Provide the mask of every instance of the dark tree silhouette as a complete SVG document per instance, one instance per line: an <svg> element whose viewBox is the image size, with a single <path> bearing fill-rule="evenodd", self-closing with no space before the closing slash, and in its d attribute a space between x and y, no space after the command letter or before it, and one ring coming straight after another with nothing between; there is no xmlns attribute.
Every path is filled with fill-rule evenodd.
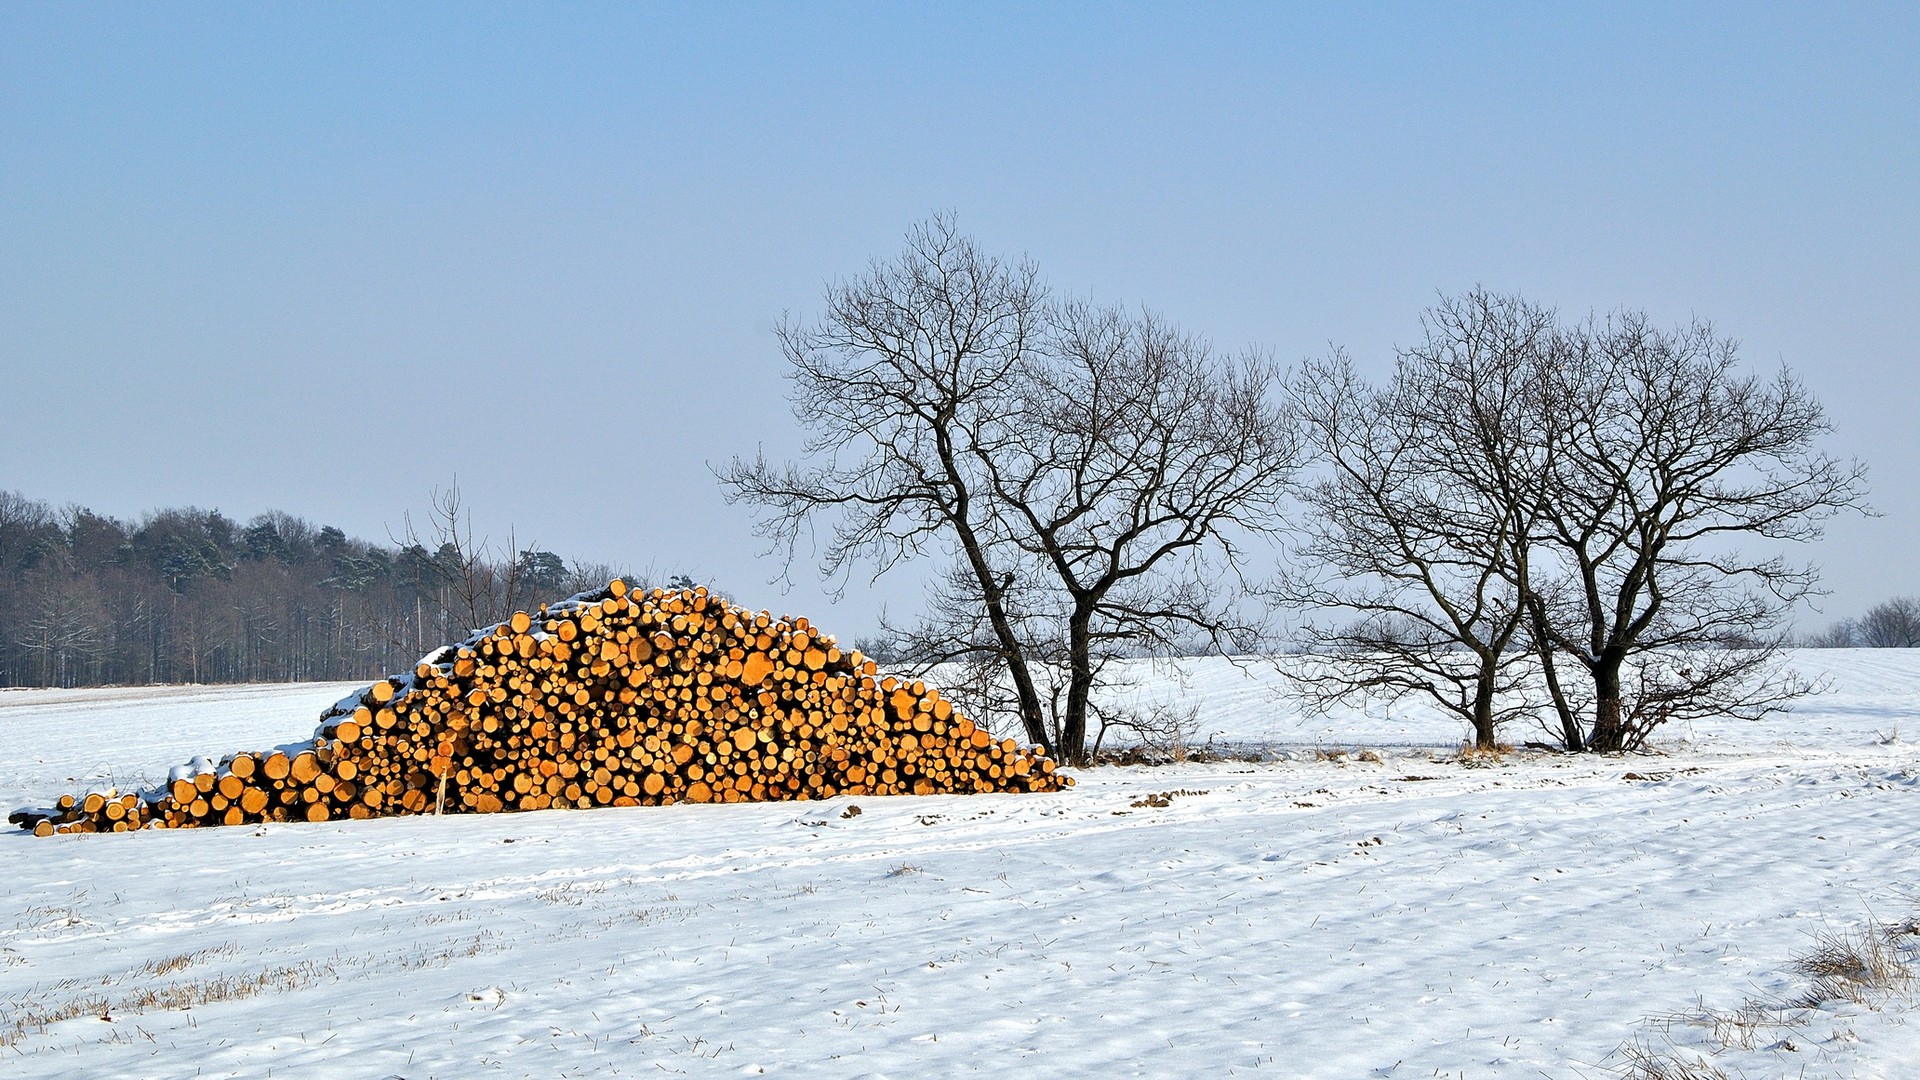
<svg viewBox="0 0 1920 1080"><path fill-rule="evenodd" d="M1341 359L1311 366L1295 383L1295 398L1326 466L1301 493L1306 506L1299 562L1281 577L1281 597L1297 605L1359 613L1358 623L1309 631L1333 655L1305 681L1317 701L1359 694L1425 694L1467 719L1484 745L1502 717L1535 710L1544 695L1567 749L1635 749L1660 723L1713 714L1751 716L1771 711L1808 687L1776 665L1785 614L1816 587L1817 571L1776 552L1782 544L1814 540L1832 515L1864 508L1864 468L1816 448L1829 423L1813 395L1785 370L1769 379L1740 371L1736 346L1701 322L1666 331L1635 312L1567 327L1546 310L1482 291L1443 301L1428 314L1426 341L1402 353L1388 387L1368 388ZM1529 651L1541 678L1524 677L1517 663ZM1568 663L1586 675L1585 688L1561 679Z"/></svg>
<svg viewBox="0 0 1920 1080"><path fill-rule="evenodd" d="M792 369L794 413L809 436L802 465L736 460L718 472L730 496L765 509L761 529L789 564L817 521L832 522L821 569L843 581L856 561L868 560L877 576L914 557L933 552L952 565L933 587L931 617L907 634L906 652L927 661L968 660L1004 698L973 703L1011 711L1030 740L1073 763L1085 760L1090 697L1106 658L1179 641L1245 647L1252 627L1236 616L1237 542L1279 528L1279 499L1299 456L1298 440L1274 400L1279 374L1258 356L1229 359L1153 317L1047 298L1030 263L1007 263L984 254L945 216L911 229L903 255L829 291L826 314L816 323L787 322L779 337Z"/></svg>
<svg viewBox="0 0 1920 1080"><path fill-rule="evenodd" d="M1525 637L1524 569L1535 519L1530 486L1539 461L1534 425L1536 376L1557 346L1553 313L1519 300L1477 292L1442 302L1426 314L1424 341L1400 352L1386 386L1369 387L1343 353L1305 366L1290 382L1290 390L1323 467L1298 492L1305 509L1293 543L1295 559L1278 577L1275 593L1282 602L1310 612L1302 633L1319 660L1291 671L1309 701L1322 706L1361 697L1421 696L1466 721L1478 746L1493 747L1498 725L1530 704L1524 693Z"/></svg>

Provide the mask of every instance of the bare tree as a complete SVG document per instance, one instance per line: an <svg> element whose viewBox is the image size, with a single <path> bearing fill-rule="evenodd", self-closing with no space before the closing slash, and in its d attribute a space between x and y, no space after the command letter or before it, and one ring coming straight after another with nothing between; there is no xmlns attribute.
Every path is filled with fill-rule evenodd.
<svg viewBox="0 0 1920 1080"><path fill-rule="evenodd" d="M934 616L912 633L910 652L929 661L972 661L984 686L999 685L1030 740L1075 763L1084 762L1090 697L1105 662L1119 653L1163 648L1176 639L1229 648L1247 643L1252 624L1236 615L1237 544L1277 529L1279 497L1299 457L1298 441L1273 399L1278 373L1260 357L1226 358L1152 317L1079 303L1049 303L1029 263L1009 264L985 255L944 216L914 227L903 255L829 291L826 314L817 324L786 323L779 335L792 369L794 414L809 432L806 465L735 461L719 473L730 497L769 509L761 528L791 564L798 541L822 515L834 521L822 572L844 579L855 560L870 560L877 575L930 550L945 557L952 569L933 585Z"/></svg>
<svg viewBox="0 0 1920 1080"><path fill-rule="evenodd" d="M37 566L26 578L16 614L20 646L36 661L34 675L40 685L66 687L87 684L90 665L103 650L108 639L105 611L87 581L70 574L57 557Z"/></svg>
<svg viewBox="0 0 1920 1080"><path fill-rule="evenodd" d="M1534 525L1533 488L1541 457L1534 426L1538 405L1537 375L1557 346L1553 313L1519 300L1480 291L1443 300L1426 314L1424 341L1399 352L1390 381L1380 388L1367 385L1343 353L1305 366L1291 382L1291 392L1323 468L1298 490L1303 507L1292 564L1279 575L1274 593L1283 603L1312 612L1302 632L1320 659L1290 668L1295 684L1320 707L1358 698L1422 697L1466 721L1480 747L1492 747L1500 723L1526 709L1524 636L1527 539Z"/></svg>
<svg viewBox="0 0 1920 1080"><path fill-rule="evenodd" d="M1035 742L1044 738L1040 698L1008 605L1011 553L973 462L994 450L995 419L1010 409L1010 388L1038 335L1045 294L1030 263L1004 264L958 234L951 217L938 217L911 229L904 254L890 264L872 263L864 276L829 288L825 317L811 325L788 319L778 330L781 348L792 368L792 408L807 435L804 466L736 461L718 472L730 500L745 500L771 512L758 526L790 568L816 517L833 512L832 533L822 553L821 575L844 582L857 561L870 560L876 577L935 546L951 557L980 594L980 610L991 631L977 651L997 650L1016 698L1016 714Z"/></svg>
<svg viewBox="0 0 1920 1080"><path fill-rule="evenodd" d="M1800 647L1825 649L1830 648L1848 648L1857 647L1859 643L1859 621L1849 618L1839 620L1829 625L1827 629L1813 634L1800 636L1794 643Z"/></svg>
<svg viewBox="0 0 1920 1080"><path fill-rule="evenodd" d="M1701 323L1666 332L1633 313L1565 328L1550 311L1478 291L1430 310L1425 342L1401 353L1388 387L1365 387L1342 357L1310 367L1295 383L1295 395L1329 469L1301 494L1307 507L1297 565L1281 576L1283 596L1295 603L1358 614L1351 626L1308 626L1310 641L1334 654L1304 674L1317 699L1420 693L1469 720L1483 745L1502 717L1533 710L1543 691L1567 749L1632 750L1663 722L1708 715L1756 716L1779 708L1809 686L1775 664L1784 614L1815 587L1818 573L1777 553L1744 554L1741 542L1775 546L1817 538L1827 517L1863 506L1863 469L1814 448L1829 425L1811 393L1784 371L1770 380L1740 373L1735 346ZM1565 659L1586 673L1586 687L1561 680ZM1519 662L1530 652L1539 684Z"/></svg>
<svg viewBox="0 0 1920 1080"><path fill-rule="evenodd" d="M1123 654L1164 653L1181 647L1228 653L1248 651L1257 637L1257 625L1240 610L1239 542L1279 531L1281 499L1304 454L1300 438L1275 399L1281 374L1255 353L1228 359L1152 316L1070 302L1053 308L1048 348L1026 365L1017 414L1002 419L1010 438L979 462L1016 543L1034 563L1035 606L1052 632L1039 637L1064 647L1065 699L1054 743L1073 761L1084 756L1090 695L1103 665Z"/></svg>
<svg viewBox="0 0 1920 1080"><path fill-rule="evenodd" d="M1897 597L1875 606L1859 619L1856 627L1857 643L1865 647L1888 648L1920 648L1920 598L1908 597Z"/></svg>
<svg viewBox="0 0 1920 1080"><path fill-rule="evenodd" d="M519 557L515 533L510 531L500 552L487 537L476 535L470 510L464 506L457 478L446 488L432 490L424 533L416 527L410 514L403 517L402 535L393 539L398 546L428 550L439 585L438 605L444 618L452 620L439 636L445 640L459 640L475 630L500 622L519 607L538 600L528 593L526 577L527 561Z"/></svg>
<svg viewBox="0 0 1920 1080"><path fill-rule="evenodd" d="M1571 347L1543 373L1551 388L1535 421L1547 445L1527 589L1545 659L1569 656L1590 676L1592 717L1585 748L1604 751L1632 748L1657 724L1687 714L1757 715L1777 708L1806 686L1779 673L1775 662L1787 610L1816 587L1817 571L1776 554L1743 554L1741 542L1773 545L1814 540L1832 515L1864 506L1864 468L1814 448L1830 425L1811 392L1784 370L1769 379L1739 372L1736 345L1702 322L1662 331L1637 312L1590 321L1568 334ZM1569 731L1579 727L1573 704L1556 689L1555 706ZM1634 667L1642 690L1630 696L1622 679Z"/></svg>

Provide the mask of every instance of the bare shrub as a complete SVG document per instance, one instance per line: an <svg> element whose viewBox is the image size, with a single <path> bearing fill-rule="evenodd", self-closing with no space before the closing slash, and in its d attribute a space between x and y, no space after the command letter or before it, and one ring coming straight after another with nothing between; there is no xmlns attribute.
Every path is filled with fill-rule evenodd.
<svg viewBox="0 0 1920 1080"><path fill-rule="evenodd" d="M1825 930L1817 934L1812 948L1793 957L1788 970L1811 981L1804 991L1786 1000L1749 999L1729 1010L1712 1009L1701 1003L1692 1011L1649 1018L1647 1024L1665 1034L1678 1027L1702 1030L1705 1042L1716 1051L1770 1048L1777 1043L1790 1048L1782 1029L1804 1027L1822 1008L1839 1001L1875 1008L1890 995L1910 993L1914 986L1916 963L1920 963L1920 916L1889 923L1871 917L1857 930ZM1668 1049L1656 1048L1642 1036L1614 1051L1621 1064L1608 1067L1620 1080L1684 1080L1724 1078L1728 1075L1697 1054L1683 1053L1668 1040Z"/></svg>
<svg viewBox="0 0 1920 1080"><path fill-rule="evenodd" d="M1614 1069L1614 1074L1622 1080L1731 1080L1728 1074L1697 1054L1687 1054L1675 1048L1659 1049L1642 1040L1634 1040L1615 1053L1623 1062Z"/></svg>
<svg viewBox="0 0 1920 1080"><path fill-rule="evenodd" d="M1483 746L1471 742L1463 745L1454 757L1454 762L1465 768L1488 768L1503 765L1514 752L1514 747L1505 743L1499 743Z"/></svg>
<svg viewBox="0 0 1920 1080"><path fill-rule="evenodd" d="M1706 1042L1718 1049L1751 1050L1771 1042L1782 1028L1803 1026L1805 1019L1804 1011L1785 1005L1748 1000L1736 1008L1725 1010L1709 1008L1701 1001L1692 1011L1651 1018L1648 1023L1666 1033L1677 1027L1694 1028L1705 1032Z"/></svg>
<svg viewBox="0 0 1920 1080"><path fill-rule="evenodd" d="M1199 709L1198 705L1182 708L1166 703L1157 703L1144 711L1136 710L1093 707L1098 726L1090 757L1098 761L1102 746L1109 730L1126 731L1135 736L1138 748L1146 757L1178 762L1188 760L1192 742L1199 729Z"/></svg>
<svg viewBox="0 0 1920 1080"><path fill-rule="evenodd" d="M1911 935L1905 928L1912 923L1888 924L1873 920L1857 931L1822 930L1813 948L1795 958L1790 969L1812 980L1812 985L1794 1004L1811 1009L1827 1002L1840 1001L1868 1004L1911 986L1914 978L1910 944L1904 947L1899 938Z"/></svg>
<svg viewBox="0 0 1920 1080"><path fill-rule="evenodd" d="M252 972L141 986L130 993L113 996L100 991L118 980L112 976L83 983L71 979L54 985L40 998L29 997L0 1005L0 1048L17 1044L28 1034L41 1032L62 1021L90 1016L108 1019L118 1014L187 1010L202 1005L246 999L263 993L291 991L335 976L332 965L309 961ZM233 950L220 948L153 961L129 973L138 980L181 970L204 958Z"/></svg>

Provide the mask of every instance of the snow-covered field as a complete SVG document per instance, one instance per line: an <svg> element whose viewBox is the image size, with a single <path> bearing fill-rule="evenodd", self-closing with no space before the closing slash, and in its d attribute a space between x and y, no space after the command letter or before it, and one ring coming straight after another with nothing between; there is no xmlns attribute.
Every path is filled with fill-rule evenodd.
<svg viewBox="0 0 1920 1080"><path fill-rule="evenodd" d="M1278 761L1091 770L1057 795L837 799L828 803L700 806L61 837L0 836L0 1075L11 1077L546 1077L674 1074L916 1077L980 1072L1047 1076L1600 1077L1636 1037L1706 1055L1731 1076L1920 1076L1920 1018L1907 997L1831 1003L1722 1047L1706 1024L1652 1021L1802 994L1790 963L1823 933L1913 914L1920 880L1920 652L1802 652L1799 667L1831 676L1832 688L1782 720L1667 732L1662 756L1582 760L1523 754L1480 768L1451 759L1461 731L1418 713L1301 718L1261 672L1198 661L1141 692L1197 701L1216 741L1265 745ZM295 739L350 686L0 692L0 800L8 809L106 778L134 785L189 757ZM1367 747L1380 762L1314 753Z"/></svg>

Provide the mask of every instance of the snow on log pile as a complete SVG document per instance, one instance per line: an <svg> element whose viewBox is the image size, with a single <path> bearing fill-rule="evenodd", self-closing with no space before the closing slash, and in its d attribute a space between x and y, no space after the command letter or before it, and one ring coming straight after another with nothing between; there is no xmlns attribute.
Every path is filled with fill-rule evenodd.
<svg viewBox="0 0 1920 1080"><path fill-rule="evenodd" d="M425 657L410 677L385 679L330 708L310 742L180 766L160 791L63 795L54 808L17 810L9 820L40 835L430 813L483 813L554 808L827 798L836 795L1054 791L1073 783L1041 752L991 737L925 684L880 676L873 662L839 648L802 618L787 620L737 609L702 589L634 594L618 579L605 588L512 619Z"/></svg>

